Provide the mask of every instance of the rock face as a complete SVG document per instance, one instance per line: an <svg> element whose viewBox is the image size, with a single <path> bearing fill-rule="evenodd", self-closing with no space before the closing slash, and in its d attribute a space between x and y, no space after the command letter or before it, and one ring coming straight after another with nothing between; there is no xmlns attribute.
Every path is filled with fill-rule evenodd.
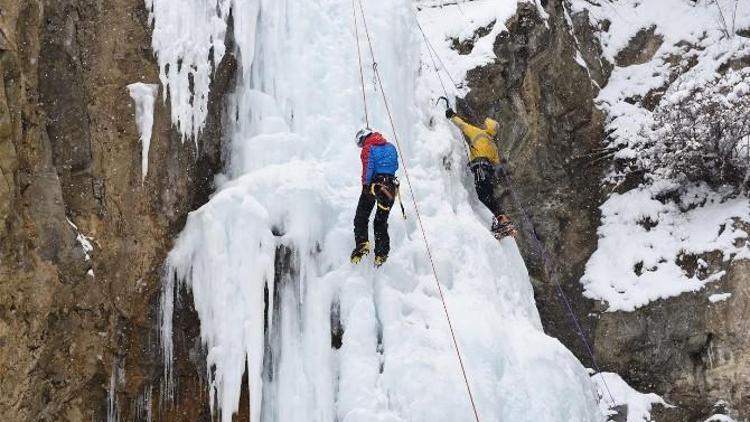
<svg viewBox="0 0 750 422"><path fill-rule="evenodd" d="M604 170L610 164L608 152L603 147L606 116L593 104L600 87L606 84L613 65L603 59L595 28L591 27L586 12L567 17L567 10L561 1L548 1L543 7L549 15L546 26L532 3L519 3L517 15L505 23L509 31L500 35L495 42L496 61L468 73L470 92L458 105L462 112L480 123L487 115L500 121L499 147L511 164L513 186L525 210L519 208L501 185L497 189L509 211L522 228L521 246L534 283L538 306L547 332L563 341L587 366L593 364L553 284L543 268L533 229L549 252L565 292L592 345L601 369L619 373L637 390L659 393L676 408L658 410L657 421L701 421L710 416L716 401L726 400L737 418L749 417L748 396L750 373L746 368L750 353L746 312L750 303L742 283L750 273L747 260L725 265L726 279L702 292L660 301L630 313L609 313L582 296L579 280L589 257L597 245L598 209L608 193L602 190ZM663 41L653 27L643 28L615 58L619 65L637 64L650 60ZM727 301L710 303L707 297L718 292L733 293ZM454 47L464 55L471 45L455 43ZM524 214L528 214L531 224L525 224ZM579 52L585 67L575 58Z"/></svg>
<svg viewBox="0 0 750 422"><path fill-rule="evenodd" d="M517 207L512 195L504 195L504 204L522 228L521 246L535 286L538 304L548 332L561 339L587 363L584 346L576 335L565 309L558 300L555 287L545 273L538 245L531 234L534 230L559 269L560 281L569 296L580 297L579 279L588 258L596 246L599 215L597 206L601 203L600 182L605 161L597 159L596 153L604 136L604 115L595 107L594 100L598 91L597 84L604 84L610 68L599 59L601 53L586 16L576 16L571 27L566 18L566 11L561 1L549 1L545 8L550 16L546 26L533 3L518 3L518 13L505 24L510 31L500 35L493 46L498 59L494 63L472 70L467 77L471 92L458 106L480 123L488 115L501 123L499 134L501 152L509 159L515 190L524 209ZM578 300L576 312L585 320L591 304ZM575 61L579 51L586 60L588 68ZM525 213L532 224L525 224ZM499 186L497 194L504 194Z"/></svg>
<svg viewBox="0 0 750 422"><path fill-rule="evenodd" d="M748 415L747 400L750 393L750 371L748 367L750 344L747 316L750 301L747 290L750 273L750 263L746 259L727 266L727 274L722 282L710 286L704 291L661 301L634 312L603 313L596 331L597 352L601 361L642 389L657 392L676 408L665 409L658 421L685 421L704 420L712 414L712 409L718 401L726 401L734 412L733 416L740 420ZM713 303L707 298L720 293L731 293L728 299Z"/></svg>
<svg viewBox="0 0 750 422"><path fill-rule="evenodd" d="M168 105L157 100L148 177L141 183L141 152L132 103L126 85L136 82L158 83L158 71L152 56L147 14L142 0L29 0L0 2L0 192L0 373L0 411L6 421L57 421L106 420L108 412L119 412L122 420L140 420L133 414L151 412L151 401L158 402L161 361L155 328L160 269L171 240L183 225L186 213L206 200L214 174L221 166L221 96L234 75L231 57L223 62L216 79L209 124L200 140L183 143L171 126ZM179 373L181 385L186 392L201 382L195 368L186 359L188 369ZM111 401L120 403L109 409L107 391L117 390ZM165 420L183 419L164 411ZM194 399L192 408L206 405ZM181 343L193 346L192 338Z"/></svg>

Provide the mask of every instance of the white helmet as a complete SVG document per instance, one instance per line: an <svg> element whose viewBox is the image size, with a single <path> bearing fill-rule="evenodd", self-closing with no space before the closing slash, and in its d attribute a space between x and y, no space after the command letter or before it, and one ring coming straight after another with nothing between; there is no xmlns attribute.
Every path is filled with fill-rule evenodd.
<svg viewBox="0 0 750 422"><path fill-rule="evenodd" d="M359 130L356 135L355 138L356 145L361 148L363 147L367 137L373 133L373 131L369 128L365 127L365 128Z"/></svg>

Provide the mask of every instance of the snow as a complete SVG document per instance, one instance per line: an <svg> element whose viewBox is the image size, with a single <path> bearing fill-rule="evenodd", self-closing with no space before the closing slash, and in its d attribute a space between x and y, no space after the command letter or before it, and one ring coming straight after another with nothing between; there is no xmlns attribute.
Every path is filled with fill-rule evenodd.
<svg viewBox="0 0 750 422"><path fill-rule="evenodd" d="M604 399L600 401L601 410L604 414L610 416L618 413L616 409L623 407L627 413L627 417L626 422L648 422L652 421L650 412L654 405L669 406L661 397L653 393L646 394L639 392L631 387L618 375L614 373L604 372L593 375L592 379L597 385L598 394ZM610 400L614 398L614 403Z"/></svg>
<svg viewBox="0 0 750 422"><path fill-rule="evenodd" d="M689 276L678 264L679 257L721 251L725 260L750 258L750 246L735 246L748 236L735 222L739 220L749 221L750 209L747 198L724 199L704 188L687 189L685 201L695 201L692 205L663 199L659 195L676 187L655 175L648 175L644 184L624 194L612 193L601 207L602 223L598 230L599 244L586 266L586 271L581 280L587 297L607 302L609 311L632 311L653 301L700 290L708 283L722 279L722 272ZM733 59L750 55L750 40L738 36L726 37L715 3L680 0L602 2L598 5L584 0L573 0L572 11L589 10L593 25L600 28L605 20L610 23L608 30L599 32L605 56L613 64L617 55L640 30L655 27L655 34L664 38L653 58L644 63L614 67L610 79L600 92L596 102L608 115L606 146L619 148L613 158L637 163L644 159L644 150L654 138L653 113L636 101L656 89L664 90L663 104L669 104L688 92L690 87L716 80L720 68ZM750 26L750 2L739 1L735 29ZM623 183L627 170L612 168L605 181L616 187ZM737 84L732 95L743 95L745 87ZM726 11L732 1L720 0L719 5ZM653 228L644 227L651 223L659 223Z"/></svg>
<svg viewBox="0 0 750 422"><path fill-rule="evenodd" d="M94 239L85 235L80 232L78 226L73 223L70 219L66 218L69 225L75 230L76 234L76 240L81 247L84 253L84 261L91 261L91 252L93 252L94 248L91 242ZM89 275L93 275L92 269L88 271L92 273Z"/></svg>
<svg viewBox="0 0 750 422"><path fill-rule="evenodd" d="M703 1L694 3L690 0L661 0L657 2L644 2L640 0L623 0L596 5L584 0L572 0L572 11L588 10L594 21L599 22L608 19L611 23L609 30L601 34L601 38L604 56L613 63L616 55L627 46L632 37L640 30L656 26L656 33L664 38L664 43L657 53L657 56L674 50L679 43L686 42L706 47L724 36L720 17L714 1ZM734 25L736 29L750 26L750 5L740 0L737 11L737 19ZM719 0L719 3L726 12L730 3L734 5L734 0Z"/></svg>
<svg viewBox="0 0 750 422"><path fill-rule="evenodd" d="M663 38L663 42L651 60L642 64L615 67L609 81L599 94L597 102L609 115L608 127L610 144L625 147L618 153L617 158L632 158L634 151L647 141L652 121L650 111L626 100L645 96L650 91L670 84L679 85L682 81L698 84L715 79L719 68L731 59L750 54L750 39L736 36L727 39L722 32L718 10L713 2L699 2L695 4L686 0L661 0L657 2L645 2L637 0L624 0L616 2L604 2L599 7L584 0L573 0L572 11L588 10L596 27L606 20L611 23L608 30L599 33L603 48L603 55L613 64L617 55L640 30L655 27L655 34ZM740 2L738 6L736 28L750 26L750 2ZM690 58L698 63L674 81L670 79L675 66L672 61L675 57L680 57L678 66L689 66ZM726 0L719 0L726 7L730 3Z"/></svg>
<svg viewBox="0 0 750 422"><path fill-rule="evenodd" d="M497 36L507 29L505 22L516 13L517 2L505 0L500 1L484 0L478 0L470 3L460 3L460 8L454 4L441 7L430 6L429 1L419 5L424 6L419 14L418 19L437 54L441 58L446 70L456 82L464 80L468 71L476 67L486 65L496 59L493 48ZM470 54L466 55L461 55L455 50L451 48L451 39L456 39L460 42L473 38L477 29L494 23L492 30L485 36L477 39ZM423 71L429 74L431 78L436 78L433 67L428 66L432 63L428 55L424 63ZM448 86L450 96L466 94L466 89ZM423 55L429 54L427 46L422 44Z"/></svg>
<svg viewBox="0 0 750 422"><path fill-rule="evenodd" d="M159 91L159 86L154 84L135 83L128 85L129 93L135 104L135 119L139 134L142 147L142 182L145 178L148 171L148 156L152 133L154 118L154 104Z"/></svg>
<svg viewBox="0 0 750 422"><path fill-rule="evenodd" d="M243 371L248 373L251 421L471 421L472 413L441 303L403 174L404 198L409 217L404 221L395 211L390 219L392 252L386 265L375 271L371 258L354 267L348 259L352 246L352 220L359 192L360 165L353 135L364 124L350 0L333 0L326 2L257 0L231 3L261 13L234 13L235 41L240 59L240 84L226 106L237 119L230 123L227 173L217 178L218 190L207 204L192 213L168 258L161 299L161 335L167 376L171 375L173 316L178 288L190 289L201 324L201 340L206 348L211 410L225 422L238 410ZM584 368L565 347L543 333L526 268L512 238L499 244L487 230L492 216L477 201L466 166L462 140L434 105L441 88L424 63L429 61L417 31L413 3L407 0L365 1L367 21L402 150L439 277L442 284L481 420L603 421L592 384ZM469 68L492 59L485 45L464 58L448 52L449 36L474 33L468 20L459 25L428 8L419 15L427 33L455 76L461 78ZM485 0L462 5L477 26L497 17L496 32L515 9L515 0ZM379 91L374 88L372 66L364 67L372 126L394 141ZM186 15L207 15L184 9L180 2L153 1L167 8L153 12L158 28L177 28ZM197 62L215 39L190 35L191 43L174 36ZM335 309L344 329L341 349L331 348L331 309ZM159 62L163 64L179 56L160 34ZM197 19L190 22L195 34L212 33L217 20ZM187 87L167 78L171 91ZM264 316L265 288L271 312ZM363 38L364 61L371 60Z"/></svg>
<svg viewBox="0 0 750 422"><path fill-rule="evenodd" d="M678 261L682 256L691 255L697 256L712 251L723 251L725 261L746 253L747 245L742 245L738 240L747 238L748 234L734 224L737 217L750 215L750 201L743 197L722 201L720 195L705 188L696 188L683 200L706 204L683 213L686 203L663 202L657 199L665 186L656 184L641 187L622 194L614 194L601 206L602 222L598 230L599 240L597 248L587 263L585 273L581 280L585 289L585 297L607 301L609 311L632 311L655 300L677 296L684 292L701 290L707 283L721 279L723 272L701 275L699 270L691 277L681 268Z"/></svg>
<svg viewBox="0 0 750 422"><path fill-rule="evenodd" d="M730 416L734 413L731 407L729 402L725 400L718 400L712 407L710 413L714 414L707 419L703 422L740 422Z"/></svg>
<svg viewBox="0 0 750 422"><path fill-rule="evenodd" d="M726 415L718 414L719 415L714 415L705 420L704 422L736 422L735 419L731 418L731 417Z"/></svg>
<svg viewBox="0 0 750 422"><path fill-rule="evenodd" d="M708 300L712 303L716 303L725 301L729 299L732 295L732 293L722 293L718 294L714 294L709 296Z"/></svg>

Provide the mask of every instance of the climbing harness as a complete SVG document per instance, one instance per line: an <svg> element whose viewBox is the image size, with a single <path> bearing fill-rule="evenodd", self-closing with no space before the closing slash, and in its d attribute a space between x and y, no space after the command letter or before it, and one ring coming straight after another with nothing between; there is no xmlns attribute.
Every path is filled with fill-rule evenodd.
<svg viewBox="0 0 750 422"><path fill-rule="evenodd" d="M389 211L396 198L395 197L394 193L392 193L390 187L385 183L372 182L370 188L370 192L372 196L376 198L376 203L379 208L385 211ZM384 196L386 200L381 200ZM386 204L392 204L390 205L383 205ZM394 189L395 191L395 184Z"/></svg>
<svg viewBox="0 0 750 422"><path fill-rule="evenodd" d="M381 92L385 108L388 116L404 171L405 178L413 201L418 222L428 257L447 321L460 368L465 384L476 422L480 421L477 409L460 349L442 288L439 279L429 243L424 227L415 194L401 146L398 135L378 67L375 59L374 50L367 23L366 15L362 0L358 0L360 10L366 35L370 53L373 61L373 70ZM358 48L358 53L361 61L361 54ZM364 81L361 77L363 88L364 91ZM355 9L355 23L356 21L356 7ZM361 65L359 70L362 71Z"/></svg>
<svg viewBox="0 0 750 422"><path fill-rule="evenodd" d="M395 198L393 196L384 185L376 183L372 183L371 186L371 194L377 198L377 193L380 193L392 200ZM378 202L378 207L384 210L390 210L391 207L387 207L382 205ZM376 186L378 190L376 193Z"/></svg>
<svg viewBox="0 0 750 422"><path fill-rule="evenodd" d="M377 198L379 193L386 197L389 203L394 204L397 199L404 219L405 221L407 218L401 198L400 189L400 183L398 179L394 177L391 183L393 184L393 194L387 184L376 182L372 183L370 189L370 193ZM381 209L387 211L391 209L391 206L385 206L378 199L377 206Z"/></svg>

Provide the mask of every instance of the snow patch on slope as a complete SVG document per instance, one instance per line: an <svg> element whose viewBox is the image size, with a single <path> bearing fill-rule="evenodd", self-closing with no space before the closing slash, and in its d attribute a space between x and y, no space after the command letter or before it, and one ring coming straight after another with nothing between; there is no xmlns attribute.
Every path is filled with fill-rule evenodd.
<svg viewBox="0 0 750 422"><path fill-rule="evenodd" d="M617 374L613 373L604 372L592 377L592 380L596 383L599 396L601 397L600 406L603 413L608 416L618 415L621 411L625 411L627 415L626 422L648 422L652 421L651 410L654 405L669 406L661 397L653 393L641 393L631 387ZM619 418L615 420L623 420Z"/></svg>
<svg viewBox="0 0 750 422"><path fill-rule="evenodd" d="M748 234L738 227L734 228L736 217L750 215L750 201L745 197L723 200L720 195L705 188L696 188L679 203L657 199L665 185L641 186L624 194L613 194L602 207L602 224L598 230L600 238L598 247L586 265L586 271L581 280L585 288L585 295L590 298L606 300L610 311L622 310L631 311L652 301L675 296L687 291L701 290L707 283L721 279L723 272L704 273L708 266L704 262L695 273L689 276L679 264L685 257L698 256L711 251L722 251L725 261L748 257L748 246L739 240L747 238ZM692 204L685 201L703 205L689 211L683 211Z"/></svg>
<svg viewBox="0 0 750 422"><path fill-rule="evenodd" d="M717 294L713 294L708 298L709 302L713 303L717 303L725 301L732 297L732 293L719 293Z"/></svg>
<svg viewBox="0 0 750 422"><path fill-rule="evenodd" d="M76 240L79 244L83 250L84 256L85 261L91 261L91 253L93 252L94 248L91 242L92 242L93 238L85 235L79 231L78 226L73 223L70 219L66 217L67 222L73 229L76 233Z"/></svg>
<svg viewBox="0 0 750 422"><path fill-rule="evenodd" d="M517 9L517 1L478 0L468 3L461 3L442 6L442 2L419 2L421 9L418 18L433 47L445 66L446 70L460 86L469 70L493 62L496 58L493 47L497 36L508 29L504 23L514 15ZM477 39L470 54L462 55L452 48L452 38L460 42L473 38L477 29L493 24L492 30L486 35ZM425 56L424 71L432 78L436 78L428 47L423 43L422 48ZM468 88L452 86L448 80L443 80L450 95L463 95L468 92ZM435 58L436 64L441 65ZM440 88L439 84L435 87Z"/></svg>
<svg viewBox="0 0 750 422"><path fill-rule="evenodd" d="M717 415L713 415L704 421L707 422L737 422L733 418L727 415L719 414Z"/></svg>
<svg viewBox="0 0 750 422"><path fill-rule="evenodd" d="M582 281L587 297L607 301L610 311L622 310L630 311L654 301L701 289L706 283L720 279L722 273L708 274L703 276L687 275L677 262L682 255L697 255L716 250L722 251L726 259L740 259L749 257L748 246L738 247L735 241L749 236L735 225L735 220L747 220L750 209L747 198L724 200L702 188L695 188L684 200L699 198L707 203L679 204L660 197L670 186L668 181L654 180L623 194L613 194L602 206L602 224L599 229L599 246L588 262ZM731 60L750 55L750 39L738 36L726 37L715 2L693 2L685 0L664 0L649 2L625 0L597 5L581 0L573 0L573 10L588 10L595 27L603 27L603 21L609 22L608 30L600 32L605 57L614 63L617 55L640 30L655 27L655 35L663 38L663 43L647 63L615 67L608 82L600 92L597 102L609 115L607 146L616 148L615 159L637 161L652 138L654 121L652 112L640 102L650 93L661 92L664 96L661 101L668 103L684 93L688 87L719 78L718 70ZM750 26L750 2L739 1L735 25L737 29ZM629 170L613 169L606 180L615 186L623 183ZM718 1L725 11L731 1Z"/></svg>
<svg viewBox="0 0 750 422"><path fill-rule="evenodd" d="M652 123L651 112L632 99L641 99L652 90L660 89L683 80L698 84L715 79L719 68L733 58L750 55L750 40L739 36L727 38L722 31L718 12L712 2L701 2L694 4L687 0L661 0L657 2L645 2L634 0L624 0L598 7L582 0L573 1L574 10L588 9L597 28L605 19L610 22L609 29L600 33L605 58L614 63L617 55L640 30L655 27L655 35L663 37L663 42L649 62L614 68L609 81L599 94L596 102L608 112L609 120L608 128L613 131L608 137L610 145L621 147L616 158L633 158L641 145L645 142ZM739 2L737 25L750 25L750 2ZM690 61L696 63L675 82L670 78L676 66L690 67Z"/></svg>

